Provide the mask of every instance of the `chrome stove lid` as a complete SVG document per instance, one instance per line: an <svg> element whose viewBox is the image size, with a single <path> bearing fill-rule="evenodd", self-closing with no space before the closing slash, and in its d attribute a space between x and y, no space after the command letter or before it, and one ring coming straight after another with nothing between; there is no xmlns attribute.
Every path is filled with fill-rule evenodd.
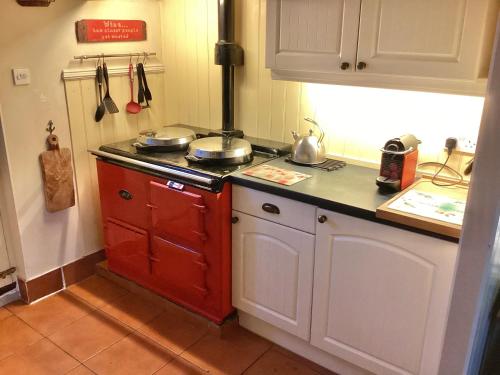
<svg viewBox="0 0 500 375"><path fill-rule="evenodd" d="M186 148L188 144L196 139L196 133L190 129L180 127L166 126L159 130L149 130L141 132L139 137L137 138L137 142L141 147L180 147L185 146Z"/></svg>
<svg viewBox="0 0 500 375"><path fill-rule="evenodd" d="M251 143L241 138L219 137L207 137L196 140L190 143L188 149L187 160L197 162L210 162L215 163L219 162L227 164L242 164L251 161L253 158Z"/></svg>

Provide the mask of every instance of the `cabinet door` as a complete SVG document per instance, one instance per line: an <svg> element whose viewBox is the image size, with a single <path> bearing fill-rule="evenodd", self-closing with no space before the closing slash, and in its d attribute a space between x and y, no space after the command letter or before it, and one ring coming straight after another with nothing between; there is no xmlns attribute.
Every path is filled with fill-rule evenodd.
<svg viewBox="0 0 500 375"><path fill-rule="evenodd" d="M360 0L315 0L311 1L297 0L267 0L267 39L266 66L273 69L303 71L328 72L340 72L342 63L349 63L349 67L344 71L352 71L355 64L359 20Z"/></svg>
<svg viewBox="0 0 500 375"><path fill-rule="evenodd" d="M483 37L487 16L488 0L362 0L359 30L358 60L368 64L364 72L397 75L465 79L477 79L483 44Z"/></svg>
<svg viewBox="0 0 500 375"><path fill-rule="evenodd" d="M232 214L240 219L233 227L233 305L238 308L282 329L302 338L308 341L310 334L310 322L312 295L314 248L314 236L300 231L235 211Z"/></svg>
<svg viewBox="0 0 500 375"><path fill-rule="evenodd" d="M148 232L112 218L108 218L105 222L105 241L106 253L108 260L108 265L110 270L134 280L139 281L146 280L150 272L149 254L148 250L149 246Z"/></svg>
<svg viewBox="0 0 500 375"><path fill-rule="evenodd" d="M448 312L457 251L456 244L323 210L318 210L318 215L326 215L327 221L323 224L318 224L317 229L311 343L317 347L377 374L415 374L428 375L437 374Z"/></svg>

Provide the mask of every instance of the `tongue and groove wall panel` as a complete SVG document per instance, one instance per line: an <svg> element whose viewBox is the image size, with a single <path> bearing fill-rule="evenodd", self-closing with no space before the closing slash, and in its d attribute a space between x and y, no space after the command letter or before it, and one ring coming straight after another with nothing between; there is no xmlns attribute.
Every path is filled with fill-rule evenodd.
<svg viewBox="0 0 500 375"><path fill-rule="evenodd" d="M130 101L130 91L128 78L126 73L128 61L123 61L122 65L118 65L119 73L110 77L111 96L117 105L120 112L116 114L106 114L101 122L95 123L94 116L98 101L98 94L93 77L86 77L89 73L88 69L77 70L73 69L65 71L65 86L74 162L74 170L81 230L84 234L85 248L98 250L103 248L103 244L95 157L88 152L89 149L97 149L103 144L135 138L141 130L161 127L166 124L164 102L164 81L163 68L161 64L151 62L151 68L146 63L146 73L149 86L153 96L150 109L144 109L137 115L128 114L125 109L126 104ZM134 83L134 93L137 101L137 79ZM112 64L107 61L108 67Z"/></svg>

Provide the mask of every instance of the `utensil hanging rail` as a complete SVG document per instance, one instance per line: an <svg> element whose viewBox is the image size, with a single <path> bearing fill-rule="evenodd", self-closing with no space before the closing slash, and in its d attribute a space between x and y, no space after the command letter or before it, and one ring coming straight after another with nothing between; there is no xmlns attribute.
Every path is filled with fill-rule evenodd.
<svg viewBox="0 0 500 375"><path fill-rule="evenodd" d="M123 57L142 57L157 56L156 52L140 52L136 53L130 53L108 54L104 54L86 55L74 56L74 60L79 60L83 63L83 60L94 59L112 58Z"/></svg>

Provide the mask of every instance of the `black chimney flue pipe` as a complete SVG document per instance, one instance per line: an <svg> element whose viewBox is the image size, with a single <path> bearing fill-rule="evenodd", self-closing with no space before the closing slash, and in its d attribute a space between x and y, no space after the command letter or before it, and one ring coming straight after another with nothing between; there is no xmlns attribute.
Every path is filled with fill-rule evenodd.
<svg viewBox="0 0 500 375"><path fill-rule="evenodd" d="M243 136L243 133L234 129L234 70L235 66L243 65L243 49L234 42L234 0L218 0L219 5L218 12L218 30L219 40L216 44L215 49L215 64L222 66L222 134L226 136Z"/></svg>

